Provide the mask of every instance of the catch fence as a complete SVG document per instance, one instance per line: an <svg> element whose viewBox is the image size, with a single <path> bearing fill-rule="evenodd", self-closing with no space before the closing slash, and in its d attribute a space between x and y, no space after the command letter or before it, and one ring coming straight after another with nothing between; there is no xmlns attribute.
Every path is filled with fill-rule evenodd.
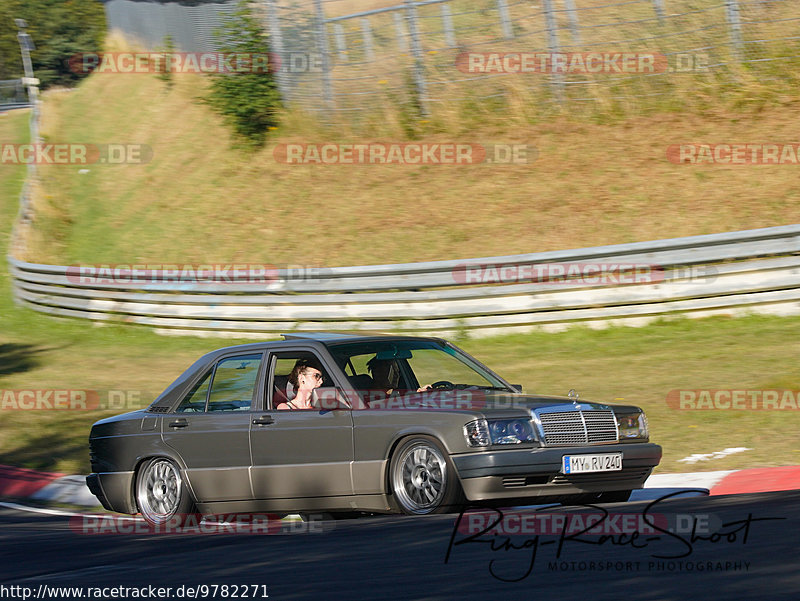
<svg viewBox="0 0 800 601"><path fill-rule="evenodd" d="M277 79L284 100L308 111L344 115L356 122L370 118L381 108L399 108L422 116L455 102L466 109L493 102L499 109L534 103L539 111L554 103L618 104L630 108L701 92L704 85L714 85L716 90L743 84L741 66L755 79L779 82L800 62L800 3L792 0L259 0L249 3L264 24L273 52L281 59ZM132 0L106 0L109 24L158 46L167 34L185 51L217 48L213 33L236 6L231 2L195 2L190 6L168 2L136 2Z"/></svg>

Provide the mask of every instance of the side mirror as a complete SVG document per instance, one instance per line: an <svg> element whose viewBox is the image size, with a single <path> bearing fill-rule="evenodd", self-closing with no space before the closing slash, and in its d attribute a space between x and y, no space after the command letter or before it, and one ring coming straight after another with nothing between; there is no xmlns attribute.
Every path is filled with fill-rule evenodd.
<svg viewBox="0 0 800 601"><path fill-rule="evenodd" d="M516 389L517 392L521 393L523 390L523 386L520 384L511 384L512 388Z"/></svg>

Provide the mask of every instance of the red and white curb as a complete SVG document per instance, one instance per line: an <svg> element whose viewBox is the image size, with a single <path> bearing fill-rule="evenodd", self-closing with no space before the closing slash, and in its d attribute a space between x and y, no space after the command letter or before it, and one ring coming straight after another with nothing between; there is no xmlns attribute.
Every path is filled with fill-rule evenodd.
<svg viewBox="0 0 800 601"><path fill-rule="evenodd" d="M668 492L683 490L698 490L713 495L752 493L796 490L800 489L800 466L756 468L737 470L652 475L646 482L644 488L633 492L632 500L643 500L657 498ZM0 465L0 497L14 499L25 499L55 502L88 507L96 507L100 504L85 485L85 476L43 472L22 468Z"/></svg>
<svg viewBox="0 0 800 601"><path fill-rule="evenodd" d="M0 465L0 497L18 499L26 499L56 502L88 507L95 507L99 505L97 498L90 492L86 485L85 476L43 472L22 468Z"/></svg>
<svg viewBox="0 0 800 601"><path fill-rule="evenodd" d="M644 489L635 492L631 500L641 500L658 497L662 493L687 489L698 489L706 491L713 496L720 495L800 490L800 466L789 466L787 467L755 468L736 470L653 475L646 481Z"/></svg>

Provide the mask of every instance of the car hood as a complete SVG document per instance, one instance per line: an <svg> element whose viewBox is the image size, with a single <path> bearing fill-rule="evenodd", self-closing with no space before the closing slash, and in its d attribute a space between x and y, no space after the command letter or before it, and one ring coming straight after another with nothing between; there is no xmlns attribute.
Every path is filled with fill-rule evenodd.
<svg viewBox="0 0 800 601"><path fill-rule="evenodd" d="M630 405L623 405L603 403L561 396L520 394L512 394L493 391L466 391L457 391L455 398L455 408L458 409L460 404L466 409L478 411L488 417L510 417L524 415L530 415L531 410L554 408L562 410L577 410L588 411L613 409L617 413L634 413L641 410L637 407Z"/></svg>

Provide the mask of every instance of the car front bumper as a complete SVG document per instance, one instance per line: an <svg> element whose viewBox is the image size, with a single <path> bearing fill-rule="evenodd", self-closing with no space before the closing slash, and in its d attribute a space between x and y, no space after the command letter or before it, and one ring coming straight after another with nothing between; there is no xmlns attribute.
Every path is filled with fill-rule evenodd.
<svg viewBox="0 0 800 601"><path fill-rule="evenodd" d="M629 443L623 444L571 447L555 447L495 450L451 456L460 478L463 490L469 501L480 501L532 497L544 497L627 490L641 487L661 458L662 450L660 446L652 443ZM569 475L561 473L562 459L565 455L612 453L619 452L623 455L621 471L586 473Z"/></svg>

